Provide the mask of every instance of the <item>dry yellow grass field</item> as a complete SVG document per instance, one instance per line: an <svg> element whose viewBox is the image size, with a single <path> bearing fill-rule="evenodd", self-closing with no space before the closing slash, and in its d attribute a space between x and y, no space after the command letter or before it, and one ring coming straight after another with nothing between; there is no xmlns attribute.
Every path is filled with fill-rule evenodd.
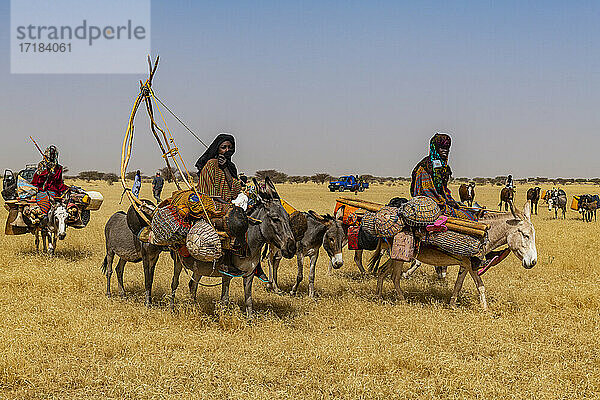
<svg viewBox="0 0 600 400"><path fill-rule="evenodd" d="M317 301L307 298L305 281L299 297L281 296L266 291L263 283L256 281L253 290L256 317L251 323L244 318L241 279L234 280L230 289L234 307L224 311L214 309L221 288L200 288L197 304L188 300L187 275L182 274L175 314L167 306L173 264L165 253L158 263L153 295L157 305L149 310L143 304L143 278L141 264L128 264L125 271L126 299L105 297L105 279L100 270L104 254L104 224L112 213L127 206L119 205L120 185L76 182L89 189L102 191L106 199L101 210L92 214L90 225L82 230L69 229L65 241L59 242L56 257L35 254L33 236L0 236L0 397L9 399L38 398L97 398L126 399L196 398L273 399L298 398L600 398L600 265L600 223L583 223L579 214L568 209L567 220L553 220L541 201L539 215L532 217L537 231L538 265L526 271L513 255L483 276L491 311L481 313L473 283L468 276L456 311L446 307L458 268L450 268L446 282L437 281L432 267L425 266L403 284L408 301L396 302L391 282L386 281L383 301L374 296L375 278L360 275L346 249L344 266L329 277L323 251L317 267ZM278 185L280 194L299 209L332 212L336 196L322 184ZM407 194L408 186L376 185L359 197L382 202L393 196ZM496 209L500 187L476 187L478 202ZM296 274L296 260L283 260L279 286L289 291ZM565 186L568 195L600 191L599 186ZM525 187L520 186L515 201L520 208L525 202ZM145 183L141 193L150 199L150 185ZM3 222L8 214L2 209L0 217Z"/></svg>

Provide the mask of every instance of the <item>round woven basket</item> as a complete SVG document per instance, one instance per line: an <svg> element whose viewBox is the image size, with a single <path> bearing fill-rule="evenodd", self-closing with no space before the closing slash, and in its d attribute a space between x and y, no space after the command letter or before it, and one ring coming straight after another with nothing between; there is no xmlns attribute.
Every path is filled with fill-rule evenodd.
<svg viewBox="0 0 600 400"><path fill-rule="evenodd" d="M399 209L395 207L383 206L375 215L374 225L375 235L379 237L392 237L403 230L404 224L402 219L399 214Z"/></svg>
<svg viewBox="0 0 600 400"><path fill-rule="evenodd" d="M437 203L431 198L423 196L418 196L410 200L401 207L401 214L406 224L412 226L418 227L419 226L424 226L432 224L439 218L442 212Z"/></svg>
<svg viewBox="0 0 600 400"><path fill-rule="evenodd" d="M186 240L186 246L191 256L200 261L207 262L212 262L222 256L222 249L220 239L215 229L205 220L199 220L193 225L188 234Z"/></svg>

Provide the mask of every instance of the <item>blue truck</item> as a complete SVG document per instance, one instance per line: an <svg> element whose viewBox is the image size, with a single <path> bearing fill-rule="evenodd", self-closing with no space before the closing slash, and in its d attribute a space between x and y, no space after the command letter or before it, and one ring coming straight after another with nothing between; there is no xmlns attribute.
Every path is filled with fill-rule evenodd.
<svg viewBox="0 0 600 400"><path fill-rule="evenodd" d="M338 180L334 181L330 181L328 187L331 192L335 192L337 191L341 192L346 191L359 191L361 192L369 188L369 184L363 181L352 175L347 176L341 176Z"/></svg>

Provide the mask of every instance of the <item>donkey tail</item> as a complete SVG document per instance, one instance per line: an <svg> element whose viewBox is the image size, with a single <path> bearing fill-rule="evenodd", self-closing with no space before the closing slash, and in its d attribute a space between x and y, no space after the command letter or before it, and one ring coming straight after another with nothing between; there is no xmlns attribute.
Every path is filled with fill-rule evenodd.
<svg viewBox="0 0 600 400"><path fill-rule="evenodd" d="M104 275L106 275L108 262L107 257L108 256L105 256L103 262L101 266L101 270Z"/></svg>
<svg viewBox="0 0 600 400"><path fill-rule="evenodd" d="M381 241L379 241L379 242L376 249L373 253L369 260L368 259L367 265L369 272L373 274L377 273L382 254L381 253Z"/></svg>

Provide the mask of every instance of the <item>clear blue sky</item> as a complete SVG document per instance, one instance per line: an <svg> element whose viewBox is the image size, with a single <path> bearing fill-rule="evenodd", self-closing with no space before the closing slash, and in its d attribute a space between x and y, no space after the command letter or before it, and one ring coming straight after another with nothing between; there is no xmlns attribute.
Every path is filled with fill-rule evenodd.
<svg viewBox="0 0 600 400"><path fill-rule="evenodd" d="M235 160L240 170L251 174L258 169L276 169L291 174L310 174L323 171L333 174L360 173L389 176L406 176L427 151L429 139L436 130L450 132L454 140L450 160L455 176L493 176L511 173L516 176L600 177L599 149L600 3L596 1L409 2L391 1L298 2L264 1L243 2L165 1L152 1L152 52L162 58L154 85L156 91L206 142L222 131L233 133L239 142ZM54 142L61 151L61 162L76 171L93 169L118 172L123 133L141 75L11 75L9 55L9 1L0 4L0 53L0 112L1 166L14 168L39 158L26 136L33 134L43 146ZM149 174L162 164L145 119L137 118L136 154L130 166ZM176 137L190 168L203 148L181 128L175 128Z"/></svg>

